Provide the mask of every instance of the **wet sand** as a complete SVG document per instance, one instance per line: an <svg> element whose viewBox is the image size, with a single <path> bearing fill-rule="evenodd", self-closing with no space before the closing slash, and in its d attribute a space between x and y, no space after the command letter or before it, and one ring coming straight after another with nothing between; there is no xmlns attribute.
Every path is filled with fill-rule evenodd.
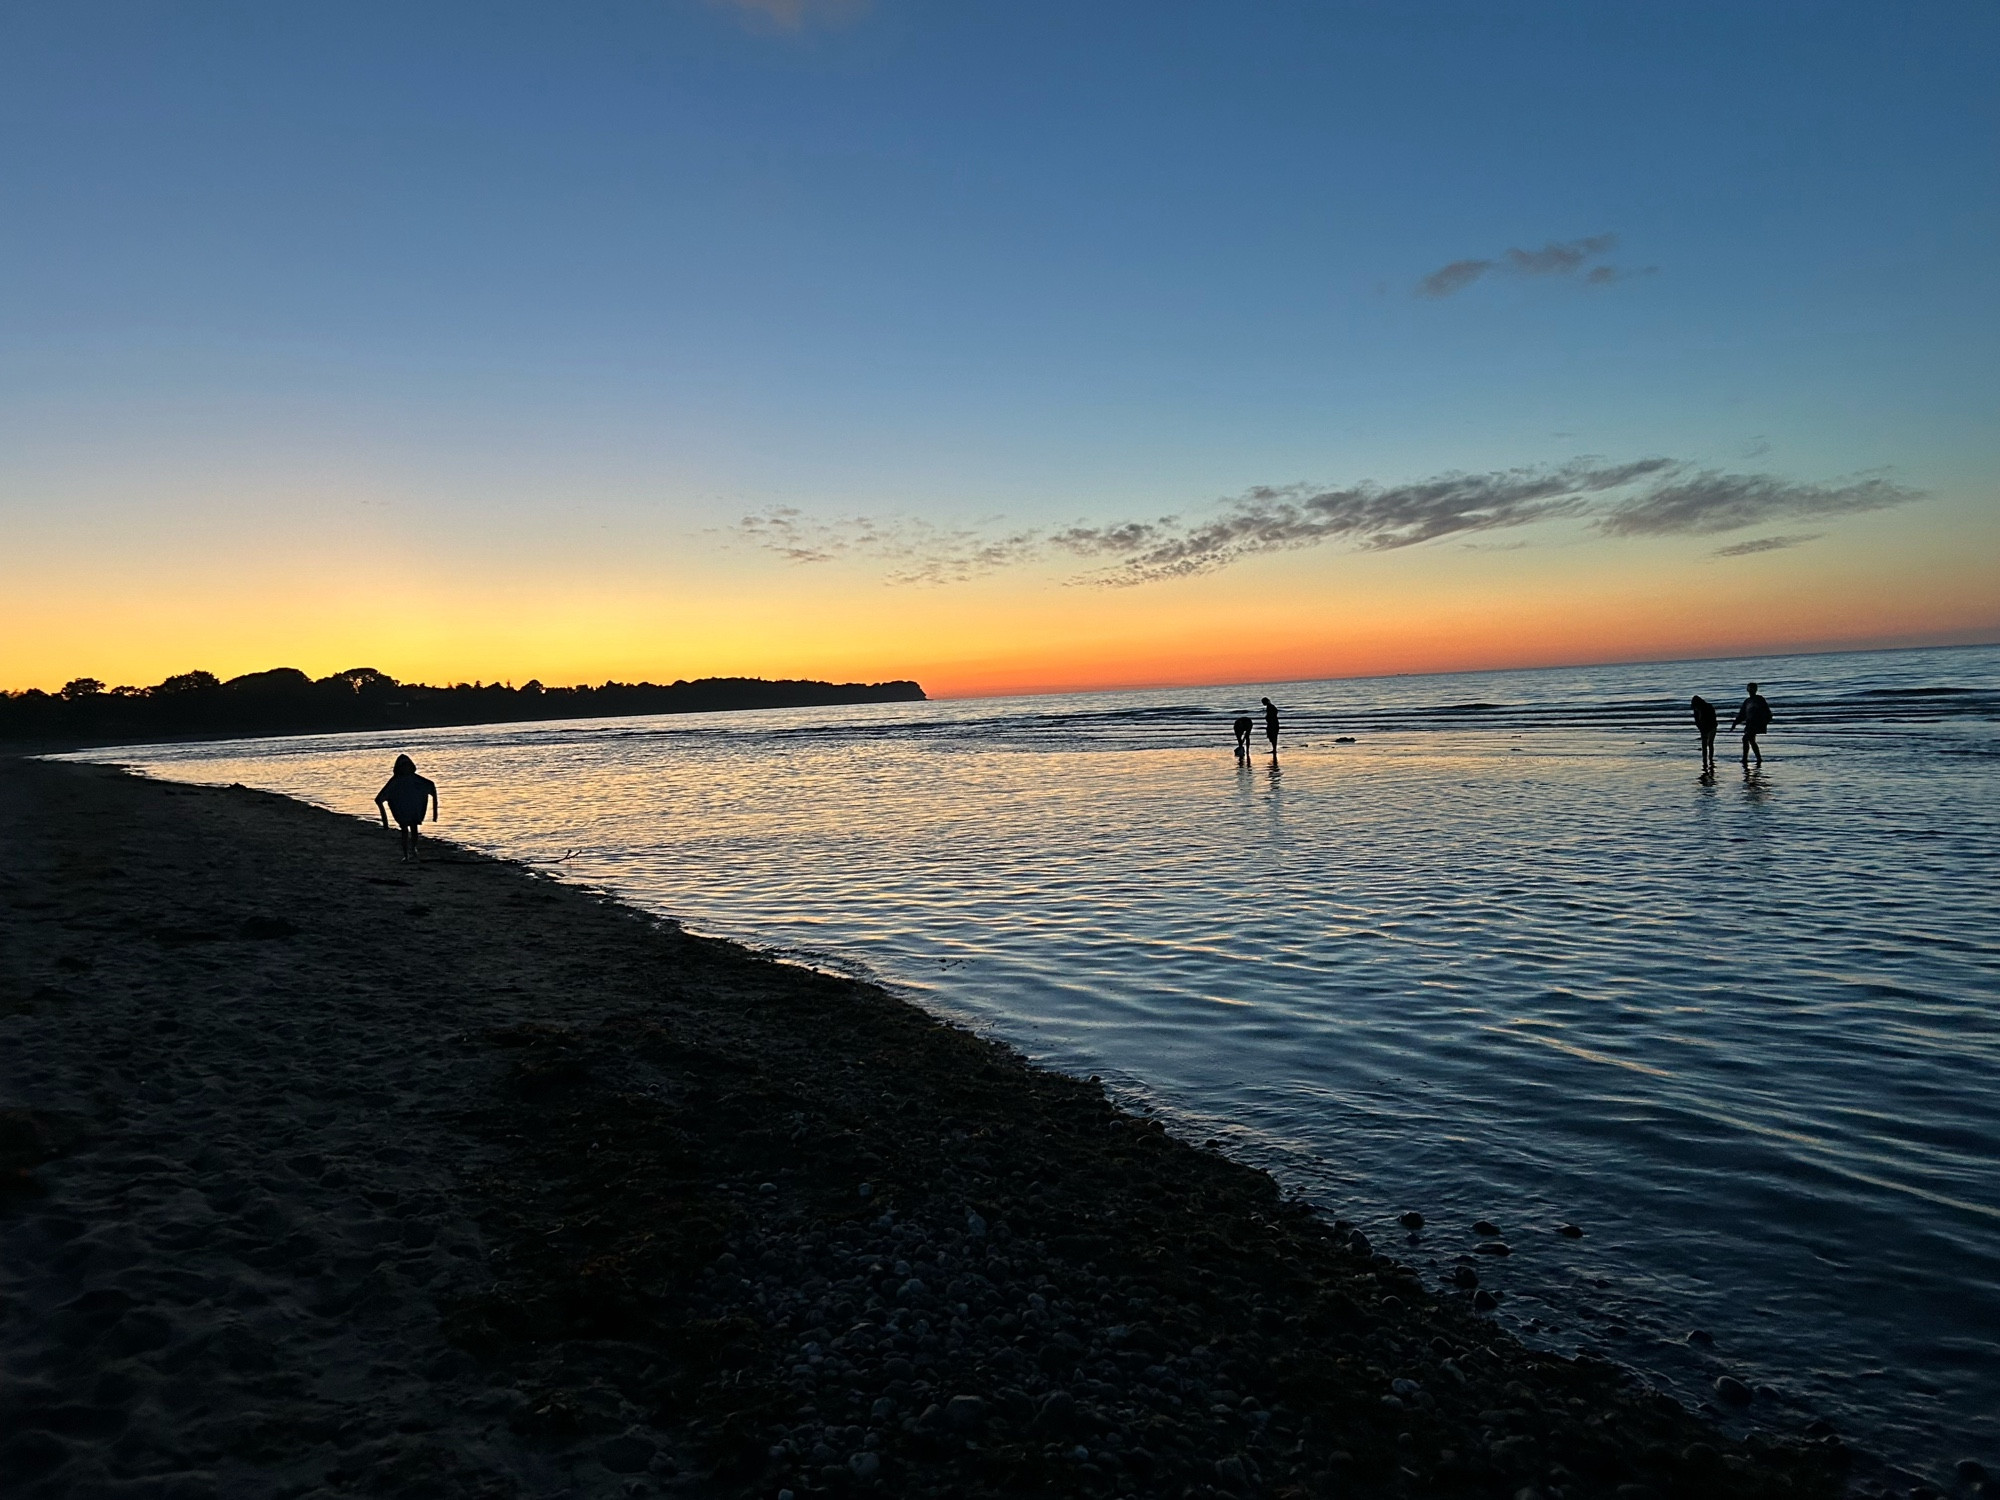
<svg viewBox="0 0 2000 1500"><path fill-rule="evenodd" d="M1431 1284L1281 1194L1271 1179L1117 1111L1094 1084L1050 1074L867 985L769 962L507 864L434 843L423 866L400 865L391 834L270 795L152 784L99 768L0 760L0 1468L18 1495L1259 1495L1805 1496L1840 1492L1848 1456L1833 1436L1731 1438L1605 1363L1525 1350L1475 1308L1476 1287Z"/></svg>

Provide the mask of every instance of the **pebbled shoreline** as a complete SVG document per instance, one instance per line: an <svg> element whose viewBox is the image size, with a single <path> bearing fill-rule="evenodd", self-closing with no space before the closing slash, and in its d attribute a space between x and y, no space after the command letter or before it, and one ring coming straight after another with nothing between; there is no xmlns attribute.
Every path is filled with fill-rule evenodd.
<svg viewBox="0 0 2000 1500"><path fill-rule="evenodd" d="M1432 1284L1281 1194L1273 1180L1117 1110L1094 1084L1050 1073L865 984L786 966L448 844L408 869L379 830L267 794L146 782L103 768L0 759L0 1463L27 1495L1191 1495L1788 1496L1840 1494L1849 1457L1835 1437L1733 1440L1608 1363L1527 1350L1477 1311L1472 1287Z"/></svg>

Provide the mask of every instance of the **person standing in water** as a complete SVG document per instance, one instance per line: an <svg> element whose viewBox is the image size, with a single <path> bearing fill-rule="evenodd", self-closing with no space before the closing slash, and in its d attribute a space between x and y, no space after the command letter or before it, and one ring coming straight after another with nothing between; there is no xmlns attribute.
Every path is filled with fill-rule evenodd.
<svg viewBox="0 0 2000 1500"><path fill-rule="evenodd" d="M1235 752L1236 758L1240 760L1247 758L1253 726L1253 721L1248 715L1238 717L1234 720Z"/></svg>
<svg viewBox="0 0 2000 1500"><path fill-rule="evenodd" d="M1714 749L1718 726L1718 713L1715 707L1700 695L1694 695L1691 702L1693 716L1700 737L1704 776L1712 776L1715 768Z"/></svg>
<svg viewBox="0 0 2000 1500"><path fill-rule="evenodd" d="M1263 706L1265 731L1273 756L1277 753L1280 728L1278 711L1272 701L1267 696L1260 700Z"/></svg>
<svg viewBox="0 0 2000 1500"><path fill-rule="evenodd" d="M414 861L418 856L419 831L427 810L434 821L439 817L437 789L433 781L417 774L413 761L406 754L398 756L394 763L392 776L374 798L385 830L389 825L389 816L392 811L400 828L403 861Z"/></svg>
<svg viewBox="0 0 2000 1500"><path fill-rule="evenodd" d="M1754 754L1756 763L1761 768L1761 750L1757 743L1758 737L1768 728L1773 716L1769 702L1760 694L1758 683L1752 682L1746 685L1748 694L1732 722L1731 729L1742 726L1743 764L1748 769Z"/></svg>

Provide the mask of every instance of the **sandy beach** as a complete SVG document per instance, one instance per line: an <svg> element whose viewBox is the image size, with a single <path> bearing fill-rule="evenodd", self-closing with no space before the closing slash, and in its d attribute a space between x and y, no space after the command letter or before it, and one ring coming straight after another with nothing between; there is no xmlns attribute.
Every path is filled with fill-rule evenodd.
<svg viewBox="0 0 2000 1500"><path fill-rule="evenodd" d="M1727 1434L1604 1362L1528 1351L1480 1315L1475 1256L1442 1285L1281 1194L1271 1178L1115 1109L1095 1084L1047 1072L870 986L772 962L519 868L435 842L421 866L399 864L391 834L272 795L151 783L102 768L0 759L0 1468L9 1495L1129 1495L1808 1496L1842 1491L1850 1459L1833 1434Z"/></svg>

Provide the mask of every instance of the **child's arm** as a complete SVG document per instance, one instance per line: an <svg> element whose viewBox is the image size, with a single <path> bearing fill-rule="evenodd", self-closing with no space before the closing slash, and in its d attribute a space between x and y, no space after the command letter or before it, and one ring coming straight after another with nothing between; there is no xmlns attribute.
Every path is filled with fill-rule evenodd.
<svg viewBox="0 0 2000 1500"><path fill-rule="evenodd" d="M374 800L384 828L389 826L386 802L388 787L386 786L379 792Z"/></svg>

